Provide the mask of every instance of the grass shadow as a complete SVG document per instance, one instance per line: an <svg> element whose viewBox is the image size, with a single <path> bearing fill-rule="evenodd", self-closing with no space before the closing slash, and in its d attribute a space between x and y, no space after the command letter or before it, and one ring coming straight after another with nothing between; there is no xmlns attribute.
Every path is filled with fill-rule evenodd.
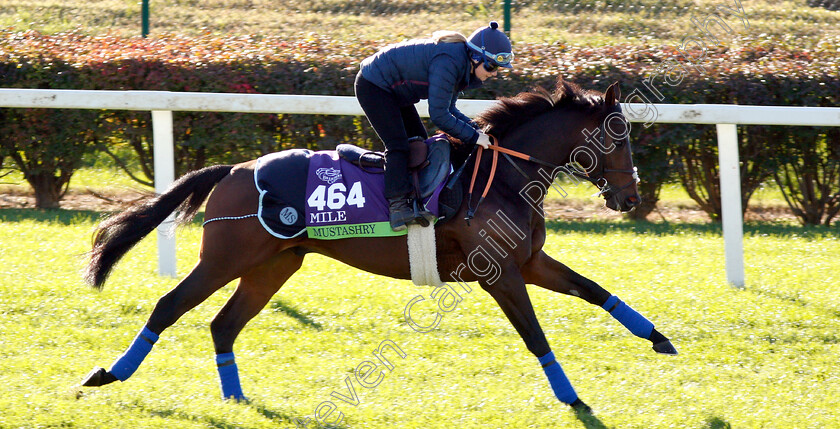
<svg viewBox="0 0 840 429"><path fill-rule="evenodd" d="M732 429L732 425L728 422L721 418L716 416L707 419L705 428L712 429Z"/></svg>
<svg viewBox="0 0 840 429"><path fill-rule="evenodd" d="M101 220L104 214L104 212L85 210L51 209L52 210L25 208L27 209L13 208L0 209L0 222L20 222L29 220L37 222L54 223L64 225L71 225L82 222L97 222Z"/></svg>
<svg viewBox="0 0 840 429"><path fill-rule="evenodd" d="M250 405L260 414L274 423L280 425L280 427L287 427L286 425L297 427L298 426L295 421L296 418L288 414L282 412L271 410L264 405L251 403ZM302 421L305 419L297 418Z"/></svg>
<svg viewBox="0 0 840 429"><path fill-rule="evenodd" d="M318 331L322 330L322 325L303 314L293 307L285 303L282 300L278 299L272 302L271 307L273 310L281 312L297 320L303 325L314 329Z"/></svg>
<svg viewBox="0 0 840 429"><path fill-rule="evenodd" d="M179 420L187 422L199 422L208 427L220 429L234 429L244 427L239 423L235 423L216 417L204 415L191 414L183 410L172 408L163 409L146 406L141 406L146 412L153 416L174 420ZM280 427L298 427L296 423L296 417L280 411L271 410L262 404L257 404L250 401L238 402L243 405L251 407L264 417ZM336 425L318 426L325 428L344 429L347 425ZM297 417L299 419L304 422L303 418Z"/></svg>
<svg viewBox="0 0 840 429"><path fill-rule="evenodd" d="M284 425L294 425L289 427L310 427L309 424L315 424L315 427L327 429L345 429L349 426L340 422L337 424L330 424L322 425L312 420L312 418L298 417L293 417L285 413L272 410L260 404L251 404L257 412L274 423L281 425L280 427L288 427ZM299 424L296 420L300 421Z"/></svg>
<svg viewBox="0 0 840 429"><path fill-rule="evenodd" d="M241 425L229 422L210 416L200 416L192 415L180 410L170 409L165 409L161 410L157 409L152 409L148 407L139 407L144 409L150 415L164 419L179 420L186 422L200 422L209 427L220 429L237 429L242 427Z"/></svg>
<svg viewBox="0 0 840 429"><path fill-rule="evenodd" d="M577 419L583 424L585 428L590 429L609 429L603 422L590 412L582 410L575 409L573 410L575 414Z"/></svg>
<svg viewBox="0 0 840 429"><path fill-rule="evenodd" d="M829 317L840 318L840 310L832 307L825 307L809 301L791 292L785 292L763 288L759 286L746 288L745 291L759 297L764 297L792 304L802 308L807 308L816 309L824 313Z"/></svg>

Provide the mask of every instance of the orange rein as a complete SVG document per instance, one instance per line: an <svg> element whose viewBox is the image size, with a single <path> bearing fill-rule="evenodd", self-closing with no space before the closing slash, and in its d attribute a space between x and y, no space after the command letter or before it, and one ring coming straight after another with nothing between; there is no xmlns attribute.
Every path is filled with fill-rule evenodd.
<svg viewBox="0 0 840 429"><path fill-rule="evenodd" d="M529 156L522 153L501 147L498 139L491 135L487 135L492 138L491 143L487 150L493 150L493 155L490 174L487 183L475 208L471 208L471 198L480 165L482 155L484 148L479 146L468 193L468 211L466 220L469 226L469 221L473 216L479 205L487 195L494 179L498 161L498 156L499 152L505 153L525 160L530 160ZM494 145L492 142L496 142Z"/></svg>
<svg viewBox="0 0 840 429"><path fill-rule="evenodd" d="M492 135L488 135L496 144L492 143L488 146L488 150L493 150L493 157L490 174L484 190L474 209L471 204L471 199L480 165L482 153L485 148L478 146L478 152L467 196L468 200L468 208L467 215L465 219L469 226L469 220L473 218L478 207L488 193L495 176L499 152L500 153L513 156L527 161L536 163L551 168L556 168L556 166L544 161L520 152L505 148L500 146L500 141ZM576 176L591 181L593 181L587 173L572 173ZM507 159L516 167L512 160ZM525 175L525 173L519 170L521 174Z"/></svg>
<svg viewBox="0 0 840 429"><path fill-rule="evenodd" d="M490 191L490 186L493 182L493 178L496 177L496 165L499 159L499 152L508 154L527 161L531 159L531 157L521 152L504 148L500 144L498 139L489 134L488 137L492 137L496 144L491 143L487 150L493 150L493 163L490 167L490 177L487 181L487 184L484 188L484 192L481 193L481 198L487 197L487 192ZM472 194L473 189L475 186L475 179L478 174L478 167L481 162L481 153L485 149L479 145L478 150L478 155L475 160L475 167L473 167L473 176L470 182L470 188L469 193Z"/></svg>

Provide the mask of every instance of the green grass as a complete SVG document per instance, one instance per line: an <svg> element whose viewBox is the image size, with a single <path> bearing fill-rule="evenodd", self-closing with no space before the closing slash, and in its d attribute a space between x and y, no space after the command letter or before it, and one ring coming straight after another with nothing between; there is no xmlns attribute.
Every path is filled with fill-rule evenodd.
<svg viewBox="0 0 840 429"><path fill-rule="evenodd" d="M738 291L726 284L720 226L703 224L636 224L624 222L552 222L547 250L559 260L600 283L648 316L681 349L679 357L658 356L602 311L578 300L530 287L531 297L550 343L582 398L595 408L596 418L581 420L554 399L538 365L490 297L476 286L431 334L418 334L405 325L403 310L414 295L429 297L430 289L363 273L314 254L242 334L235 347L249 405L221 402L208 324L233 289L228 285L165 332L142 368L128 381L77 393L72 387L95 365L108 366L127 346L160 298L177 280L156 276L155 237L142 241L118 267L104 291L98 293L81 284L80 272L99 213L0 209L0 327L0 427L254 428L294 427L293 419L310 417L322 401L335 400L348 428L538 427L695 428L822 428L836 426L836 410L840 408L840 303L840 232L836 229L747 223L745 237L747 289ZM253 34L294 38L318 31L344 42L425 37L437 29L471 30L501 16L498 3L397 1L383 10L360 10L334 0L292 2L211 0L203 1L152 1L152 36L165 32L188 34ZM513 12L514 41L603 45L644 41L673 45L691 33L689 18L704 16L724 0L616 1L614 10L584 7L592 1L574 0L569 8L545 6L557 2L531 2ZM93 0L86 2L0 0L0 27L50 33L73 30L88 34L139 35L139 3L135 0ZM744 36L795 35L804 46L840 32L840 13L806 6L805 0L775 2L743 1L751 23ZM356 408L329 397L332 391L344 392L344 380L385 339L393 340L408 353L376 389L355 385L361 403ZM140 188L135 182L99 162L76 173L70 189ZM196 261L201 229L193 225L179 231L178 267L182 277ZM678 185L666 185L661 196L663 201L692 203ZM770 185L753 197L762 204L784 204L777 189ZM591 200L592 186L566 187L572 198ZM639 9L649 5L674 6L652 12ZM0 181L22 183L22 177L11 175Z"/></svg>
<svg viewBox="0 0 840 429"><path fill-rule="evenodd" d="M492 19L503 21L502 0L476 3L470 0L426 2L416 0L374 1L304 0L293 2L280 2L268 0L207 0L201 1L162 0L151 2L151 34L174 33L197 35L207 33L268 35L298 38L317 31L341 41L368 40L390 41L416 37L427 37L436 29L450 29L468 33ZM734 7L734 2L719 0L616 0L607 2L587 0L536 0L516 2L512 15L512 32L514 41L603 45L644 41L674 45L694 31L690 20L692 16L701 19L713 12L716 6ZM141 25L140 1L132 0L57 1L53 0L0 0L0 28L19 30L35 30L50 33L72 30L90 34L119 34L125 36L139 36ZM751 0L742 2L748 17L749 29L734 29L742 34L753 37L794 35L798 42L808 44L840 32L840 12L808 6L806 0ZM730 16L726 22L741 24Z"/></svg>
<svg viewBox="0 0 840 429"><path fill-rule="evenodd" d="M717 226L694 224L636 224L620 222L549 223L548 252L618 295L650 318L682 352L676 357L655 355L647 342L634 337L603 311L578 300L530 286L532 300L548 339L581 397L596 409L596 418L582 421L555 400L536 361L491 299L477 286L434 332L419 334L407 327L402 316L406 303L417 294L429 297L430 289L364 273L316 255L307 256L306 263L241 335L235 346L245 392L253 400L248 405L221 402L208 323L233 290L228 285L165 332L142 367L129 381L84 391L77 399L73 386L95 365L107 366L120 354L143 324L159 297L177 282L156 276L155 237L144 240L120 263L102 293L82 285L79 274L98 212L0 210L0 235L3 245L0 279L0 427L253 428L294 427L293 419L308 417L334 391L344 392L344 380L385 338L395 341L407 354L375 389L365 389L354 383L361 404L355 407L336 400L348 428L554 427L680 428L824 428L836 425L836 410L840 408L840 303L840 233L835 229L747 224L745 241L747 289L735 290L725 283L721 232ZM196 262L200 227L189 226L178 233L180 275Z"/></svg>

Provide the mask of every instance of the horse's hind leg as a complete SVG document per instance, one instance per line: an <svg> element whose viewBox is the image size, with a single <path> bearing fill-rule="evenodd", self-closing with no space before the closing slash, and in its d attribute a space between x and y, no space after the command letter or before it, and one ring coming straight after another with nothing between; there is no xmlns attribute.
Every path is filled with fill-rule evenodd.
<svg viewBox="0 0 840 429"><path fill-rule="evenodd" d="M219 289L229 282L272 259L275 255L291 245L275 238L265 232L256 220L246 220L235 223L229 223L223 226L211 224L204 230L201 249L201 259L189 274L174 288L159 300L145 325L126 351L112 365L108 371L102 368L94 368L82 382L82 386L101 386L118 380L125 381L134 373L151 350L159 335L178 320L182 315L202 302Z"/></svg>
<svg viewBox="0 0 840 429"><path fill-rule="evenodd" d="M125 381L137 370L144 359L149 354L159 335L178 320L182 315L202 302L224 285L237 277L235 274L221 270L219 265L201 261L180 283L158 301L146 324L138 334L125 352L115 360L110 369L106 371L102 368L95 368L82 382L82 386L101 386L118 380Z"/></svg>
<svg viewBox="0 0 840 429"><path fill-rule="evenodd" d="M290 249L278 254L268 262L250 271L242 276L236 290L211 323L211 329L216 355L216 361L220 379L223 398L231 398L237 400L246 400L242 391L233 350L233 344L237 336L248 322L259 313L290 276L300 268L304 257L295 253L295 249Z"/></svg>
<svg viewBox="0 0 840 429"><path fill-rule="evenodd" d="M628 305L593 281L577 273L541 251L537 254L521 269L526 282L554 291L578 297L590 303L601 307L635 335L653 342L653 350L659 353L668 354L677 354L677 350L665 336L655 329L654 324Z"/></svg>

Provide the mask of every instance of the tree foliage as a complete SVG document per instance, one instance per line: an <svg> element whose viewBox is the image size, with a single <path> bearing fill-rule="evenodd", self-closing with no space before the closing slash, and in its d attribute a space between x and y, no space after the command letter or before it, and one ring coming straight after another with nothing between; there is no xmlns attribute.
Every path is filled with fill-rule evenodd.
<svg viewBox="0 0 840 429"><path fill-rule="evenodd" d="M360 61L378 48L373 42L343 42L315 37L292 39L272 37L166 36L153 39L85 36L72 33L52 35L0 32L0 86L5 87L324 95L353 96L353 82ZM682 104L709 103L764 105L833 106L840 104L840 77L838 73L840 38L827 38L812 49L797 49L795 39L753 39L734 40L731 46L711 46L685 53L671 46L627 45L592 48L552 44L517 44L514 70L465 95L469 98L488 99L512 95L536 86L551 88L559 76L589 89L603 90L614 81L622 82L623 102ZM96 149L108 151L122 163L112 145L128 145L140 166L140 173L132 172L136 180L149 183L154 179L150 116L148 112L114 111L24 111L5 108L0 115L0 129L4 132L3 151L34 185L57 198L85 151ZM270 152L296 147L327 150L345 141L381 150L378 138L364 118L342 116L175 112L176 174L212 164L238 162ZM826 222L825 217L835 212L836 199L832 199L840 189L831 166L837 165L837 137L823 130L816 134L801 127L770 127L748 126L738 128L744 210L753 192L771 176L786 187L792 208L803 213L824 213L818 222L815 214L801 216L806 223ZM657 124L653 116L647 123L633 122L632 139L635 161L645 181L640 187L645 204L634 216L641 219L654 209L662 183L676 179L714 220L720 217L720 192L715 127L686 124ZM809 152L801 145L808 140L822 149ZM801 190L814 188L822 197L813 197ZM788 185L794 181L808 181L794 186L796 195Z"/></svg>

